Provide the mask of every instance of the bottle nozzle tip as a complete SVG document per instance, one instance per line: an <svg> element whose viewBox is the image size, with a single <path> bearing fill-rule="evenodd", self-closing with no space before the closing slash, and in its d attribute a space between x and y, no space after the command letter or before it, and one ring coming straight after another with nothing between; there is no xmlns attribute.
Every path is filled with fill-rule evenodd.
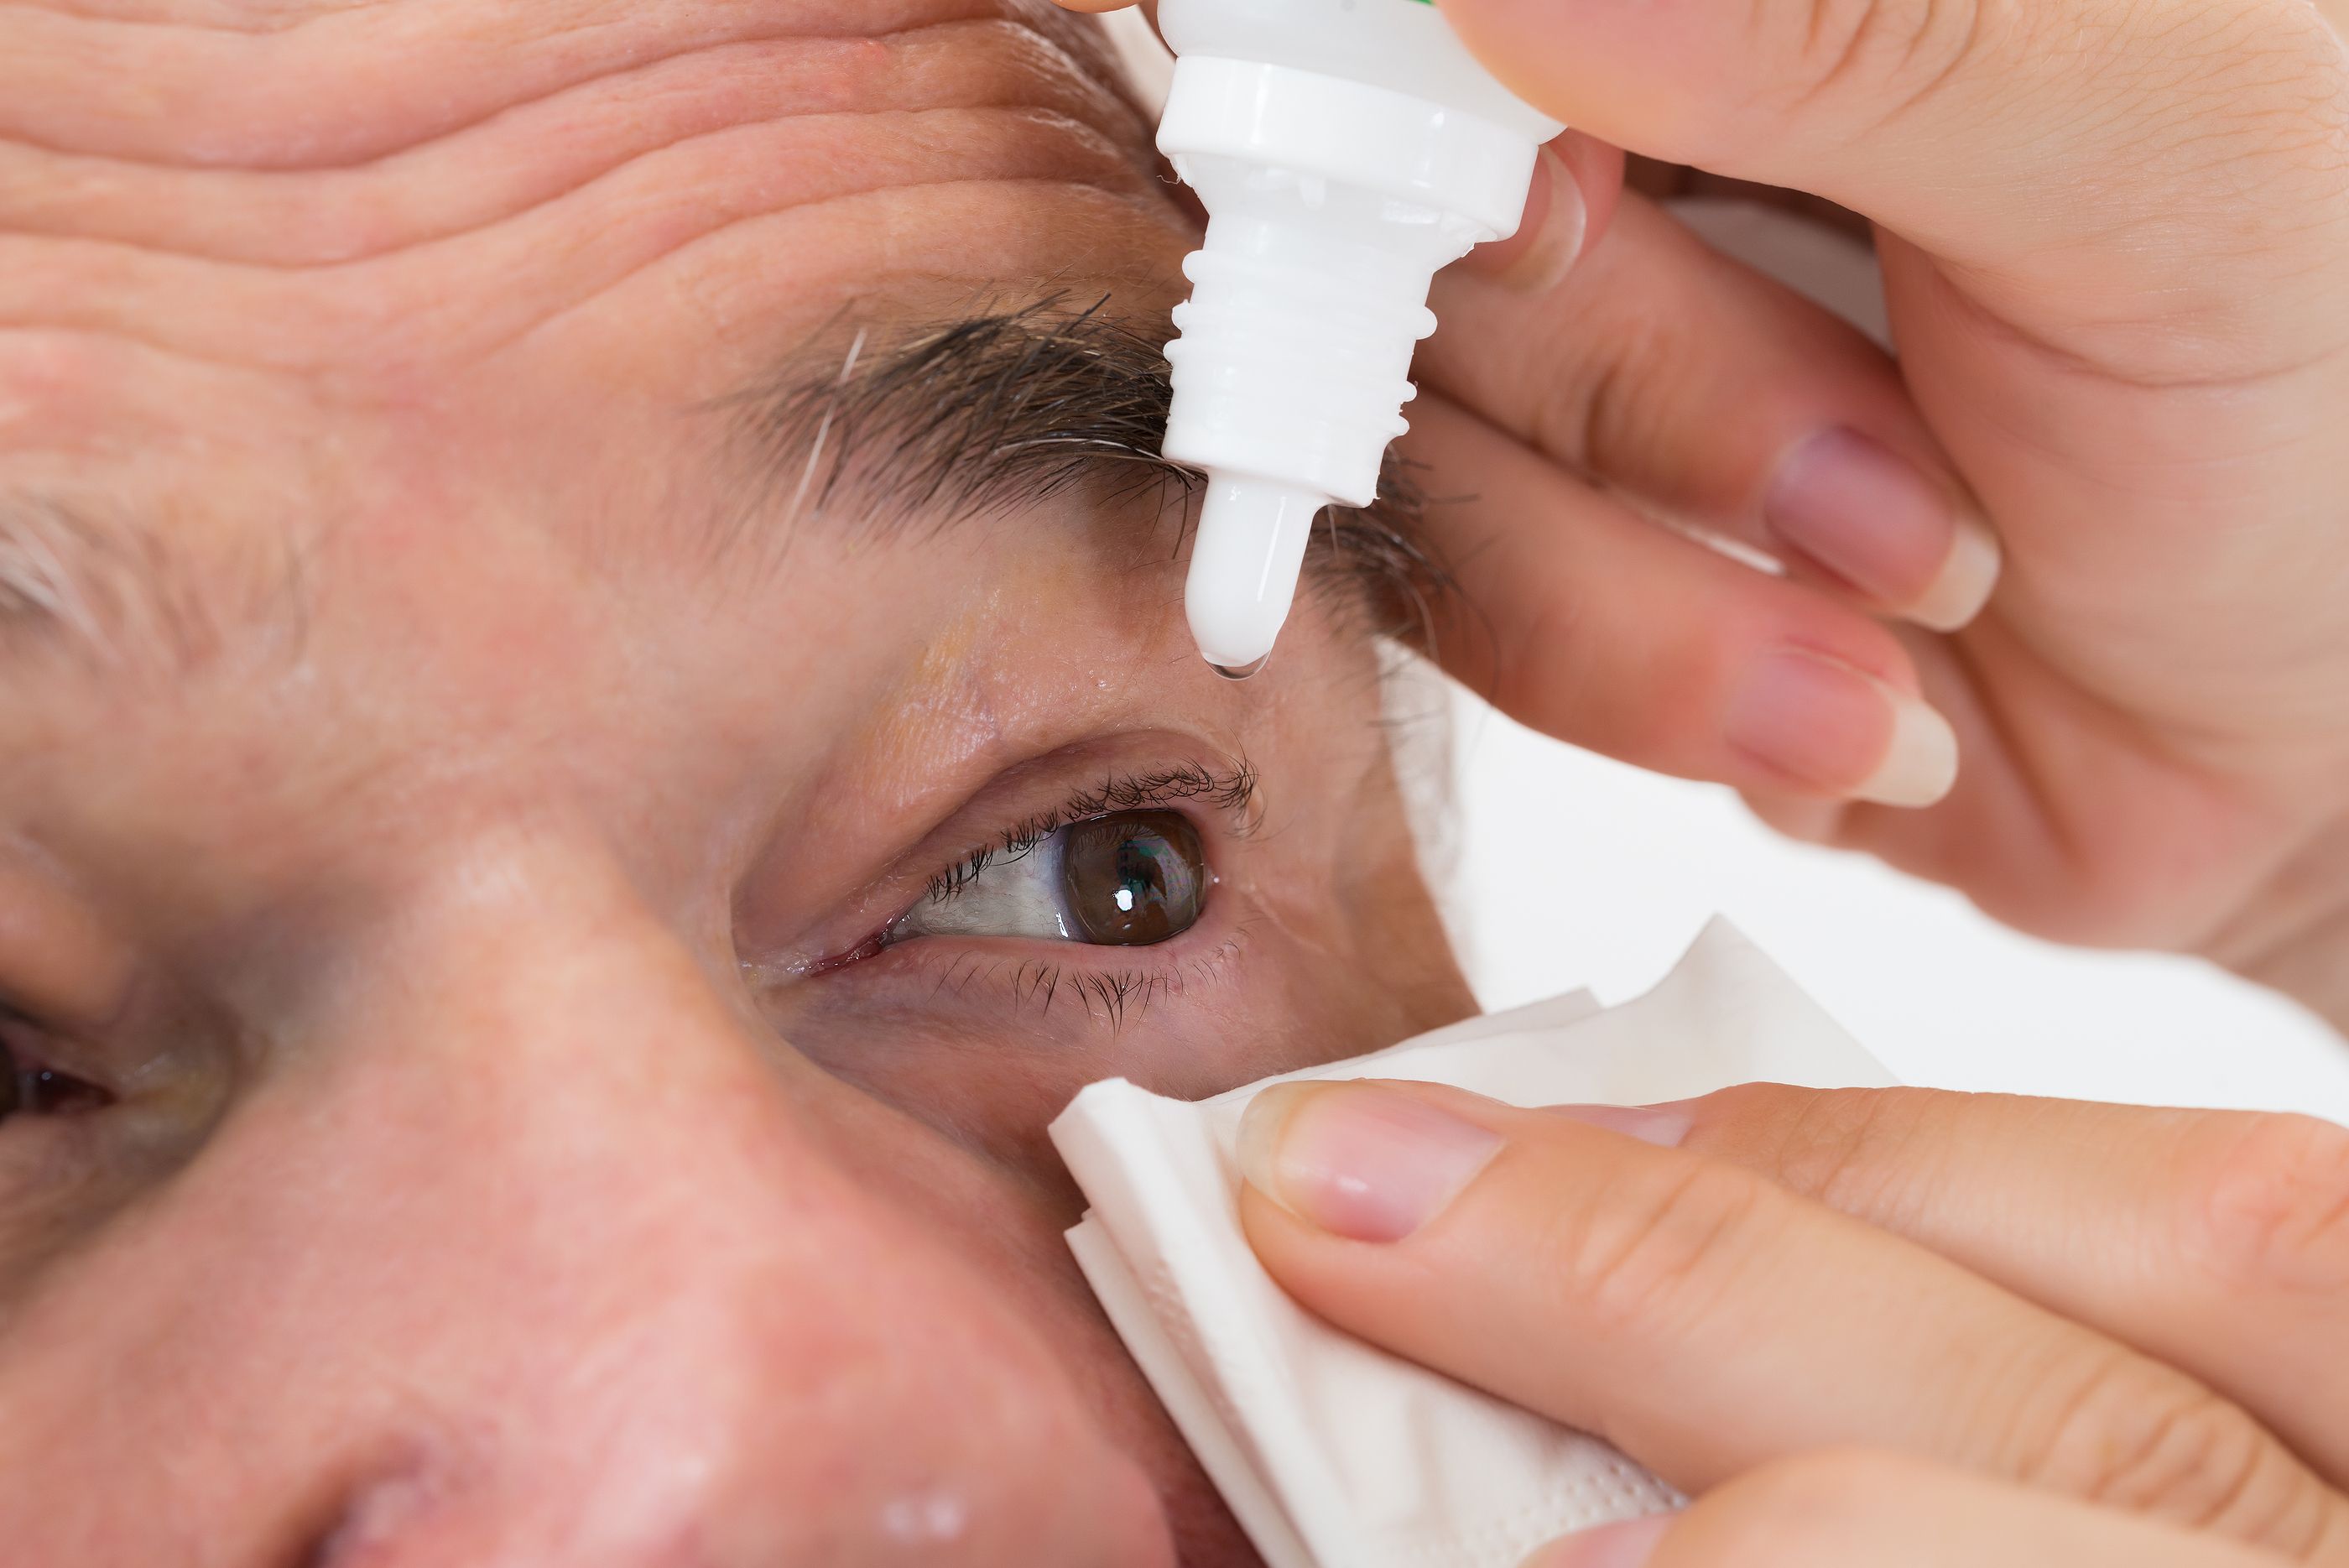
<svg viewBox="0 0 2349 1568"><path fill-rule="evenodd" d="M1314 517L1329 497L1297 486L1244 477L1212 474L1195 533L1185 595L1189 623L1205 659L1228 679L1244 680L1259 670L1288 616Z"/></svg>

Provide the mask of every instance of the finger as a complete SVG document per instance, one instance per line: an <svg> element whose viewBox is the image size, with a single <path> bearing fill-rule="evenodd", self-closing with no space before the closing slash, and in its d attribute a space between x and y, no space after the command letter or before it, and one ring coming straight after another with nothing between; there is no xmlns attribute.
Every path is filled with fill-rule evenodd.
<svg viewBox="0 0 2349 1568"><path fill-rule="evenodd" d="M1433 649L1447 670L1521 721L1558 737L1654 770L1776 793L1857 798L1907 807L1929 805L1948 792L1959 763L1948 725L1917 697L1913 667L1898 640L1869 617L1826 594L1758 572L1635 515L1519 442L1461 410L1430 398L1414 413L1414 452L1439 497L1458 474L1475 492L1429 507L1430 528L1457 587L1431 604Z"/></svg>
<svg viewBox="0 0 2349 1568"><path fill-rule="evenodd" d="M1926 1245L2009 1289L2190 1373L2244 1407L2335 1481L2349 1479L2349 1130L2306 1116L2138 1107L1921 1090L1824 1091L1758 1084L1642 1113L1578 1107L1573 1113L1606 1127L1634 1118L1644 1135L1755 1172L1800 1195Z"/></svg>
<svg viewBox="0 0 2349 1568"><path fill-rule="evenodd" d="M1646 199L1627 194L1607 235L1561 283L1533 297L1486 276L1446 275L1435 302L1442 325L1417 360L1420 379L1564 465L1639 497L1664 514L1738 538L1849 590L1872 607L1947 631L1972 619L1991 593L2001 557L1988 524L1921 420L1890 358L1846 322L1712 249Z"/></svg>
<svg viewBox="0 0 2349 1568"><path fill-rule="evenodd" d="M1311 1311L1377 1344L1568 1424L1599 1433L1686 1490L1701 1490L1757 1466L1817 1448L1880 1447L2125 1507L2302 1554L2344 1536L2343 1501L2249 1417L2188 1376L2011 1293L1930 1251L1808 1201L1734 1166L1434 1085L1340 1083L1278 1086L1251 1103L1242 1132L1243 1220L1258 1255L1277 1280Z"/></svg>
<svg viewBox="0 0 2349 1568"><path fill-rule="evenodd" d="M2095 317L2144 286L2208 285L2194 275L2222 243L2235 254L2307 226L2313 182L2336 199L2338 169L2319 171L2292 147L2333 144L2340 84L2340 41L2315 10L2298 0L2167 0L2129 7L2063 0L2023 5L1988 0L1713 0L1681 5L1623 5L1618 0L1444 0L1445 18L1485 65L1522 97L1594 135L1640 152L1732 176L1815 192L1875 218L1947 262L2029 280L2034 291L2064 279L2067 310ZM2290 289L2296 306L2319 295L2304 283ZM2273 172L2274 181L2246 181L2251 166Z"/></svg>
<svg viewBox="0 0 2349 1568"><path fill-rule="evenodd" d="M1982 616L1957 639L1903 634L1928 701L1951 723L1967 764L1957 789L1930 815L1843 805L1787 825L1817 840L1868 852L1909 873L1960 888L1989 916L2058 941L2197 951L2209 944L2215 910L2239 906L2260 872L2245 859L2224 776L2176 736L2215 722L2230 735L2251 735L2292 707L2266 708L2282 675L2220 697L2226 678L2207 652L2254 636L2239 595L2232 618L2192 629L2190 597L2147 588L2139 603L2108 606L2075 626L2031 610ZM2067 535L2116 526L2127 535L2104 543L2136 552L2170 525L2134 504L2097 511L2093 481L2074 493L2087 509L2041 517ZM2134 689L2107 676L2120 668L2114 658L2096 668L2097 649L2152 649L2138 633L2158 621L2168 639L2163 674ZM2057 572L2074 581L2053 592L2034 582L2040 609L2063 598L2100 544L2054 540L2044 531L2023 543L2044 567L2049 545L2075 554ZM2235 559L2223 566L2228 582L2251 582L2274 570ZM2255 515L2265 504L2236 493L2224 504ZM1789 814L1775 803L1756 801L1769 819L1785 824ZM2212 501L2196 514L2202 534L2209 531ZM2049 679L2054 670L2090 669L2086 677ZM2184 570L2184 557L2169 552L2164 570ZM2066 645L2052 660L2045 649L2051 637Z"/></svg>
<svg viewBox="0 0 2349 1568"><path fill-rule="evenodd" d="M2131 1568L2278 1568L2284 1559L2222 1538L2183 1532L2138 1518L1885 1454L1827 1451L1765 1467L1699 1499L1684 1514L1631 1521L1572 1537L1535 1554L1523 1568L2079 1568L2087 1564L2127 1564Z"/></svg>
<svg viewBox="0 0 2349 1568"><path fill-rule="evenodd" d="M1488 279L1513 296L1540 297L1562 281L1580 256L1597 245L1609 228L1622 191L1625 161L1621 150L1570 130L1540 149L1521 225L1510 238L1476 246L1452 271Z"/></svg>

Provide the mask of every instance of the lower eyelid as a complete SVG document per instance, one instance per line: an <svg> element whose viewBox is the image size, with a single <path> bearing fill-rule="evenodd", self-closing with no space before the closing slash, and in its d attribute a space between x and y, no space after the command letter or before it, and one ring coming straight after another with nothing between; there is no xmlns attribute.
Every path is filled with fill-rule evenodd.
<svg viewBox="0 0 2349 1568"><path fill-rule="evenodd" d="M1039 837L1073 822L1104 815L1157 810L1182 815L1210 850L1204 867L1210 911L1198 922L1202 927L1213 919L1212 908L1228 877L1221 860L1254 834L1261 818L1257 775L1245 759L1228 756L1112 775L1099 785L1003 831L1004 846L974 854L930 879L932 888L953 888L974 859L1031 852ZM777 981L829 977L862 969L883 954L911 950L930 934L926 929L905 929L922 902L889 907L875 902L865 906L863 933L832 921L833 942L745 959L745 971ZM1054 940L1081 945L1063 921L1062 936ZM891 883L905 888L903 867Z"/></svg>
<svg viewBox="0 0 2349 1568"><path fill-rule="evenodd" d="M1121 949L1005 938L939 939L911 941L826 977L825 983L861 986L885 1005L932 1010L994 1004L1009 1006L1017 1017L1071 1015L1113 1025L1133 1022L1151 1006L1179 1001L1195 988L1225 981L1247 950L1248 925L1243 921L1225 925L1212 913L1188 932L1151 948ZM1097 962L1104 955L1114 955L1144 961Z"/></svg>

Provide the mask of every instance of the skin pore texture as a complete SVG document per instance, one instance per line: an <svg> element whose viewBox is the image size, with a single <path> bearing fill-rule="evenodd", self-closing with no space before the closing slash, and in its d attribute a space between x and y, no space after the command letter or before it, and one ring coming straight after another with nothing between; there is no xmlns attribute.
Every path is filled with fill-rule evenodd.
<svg viewBox="0 0 2349 1568"><path fill-rule="evenodd" d="M1308 594L1268 671L1233 687L1197 660L1182 618L1179 507L1093 472L1002 483L983 506L822 478L855 432L817 416L798 466L744 442L743 396L865 360L968 314L1057 300L1160 331L1192 236L1087 21L992 0L641 5L619 0L96 0L0 17L0 1031L13 1059L97 1090L101 1107L0 1121L0 1555L26 1568L310 1565L1247 1563L1254 1560L1089 1298L1060 1239L1081 1207L1041 1130L1080 1085L1112 1073L1185 1096L1392 1042L1471 1009L1416 865L1354 586ZM874 942L938 879L1037 820L1123 807L1184 814L1216 878L1197 926L1146 949L967 933Z"/></svg>

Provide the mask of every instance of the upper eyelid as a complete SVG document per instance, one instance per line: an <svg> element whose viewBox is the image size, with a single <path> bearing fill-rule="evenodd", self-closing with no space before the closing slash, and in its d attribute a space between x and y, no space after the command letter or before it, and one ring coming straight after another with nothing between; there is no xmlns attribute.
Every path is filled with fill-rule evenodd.
<svg viewBox="0 0 2349 1568"><path fill-rule="evenodd" d="M1089 771L1092 783L1070 793L1052 809L1030 813L1001 827L1020 799L1050 798L1040 784L1013 794L1003 776L957 808L923 843L901 852L894 864L808 940L743 954L744 971L779 982L828 972L871 948L943 883L970 875L976 864L999 856L1025 836L1040 837L1071 822L1124 809L1143 809L1206 799L1216 806L1216 821L1198 824L1227 842L1247 839L1256 832L1265 814L1257 771L1237 748L1226 749L1195 736L1160 734L1151 758L1133 736L1116 738L1135 762L1124 767L1101 757ZM1074 769L1041 757L1021 767L1050 768L1064 791Z"/></svg>
<svg viewBox="0 0 2349 1568"><path fill-rule="evenodd" d="M1030 819L1006 836L1007 845L1021 833L1039 837L1071 822L1117 812L1163 808L1186 801L1206 800L1231 818L1236 832L1243 836L1255 830L1260 780L1246 758L1235 758L1224 770L1194 762L1143 773L1106 775L1100 785L1075 793L1058 808Z"/></svg>
<svg viewBox="0 0 2349 1568"><path fill-rule="evenodd" d="M975 850L931 877L923 897L935 900L949 897L997 859L1023 857L1060 829L1080 821L1121 812L1167 808L1185 801L1207 800L1226 818L1233 836L1247 837L1261 822L1259 776L1245 758L1235 757L1226 770L1193 763L1145 773L1111 775L1097 788L1078 792L1060 806L1028 818L1003 832L996 844Z"/></svg>

